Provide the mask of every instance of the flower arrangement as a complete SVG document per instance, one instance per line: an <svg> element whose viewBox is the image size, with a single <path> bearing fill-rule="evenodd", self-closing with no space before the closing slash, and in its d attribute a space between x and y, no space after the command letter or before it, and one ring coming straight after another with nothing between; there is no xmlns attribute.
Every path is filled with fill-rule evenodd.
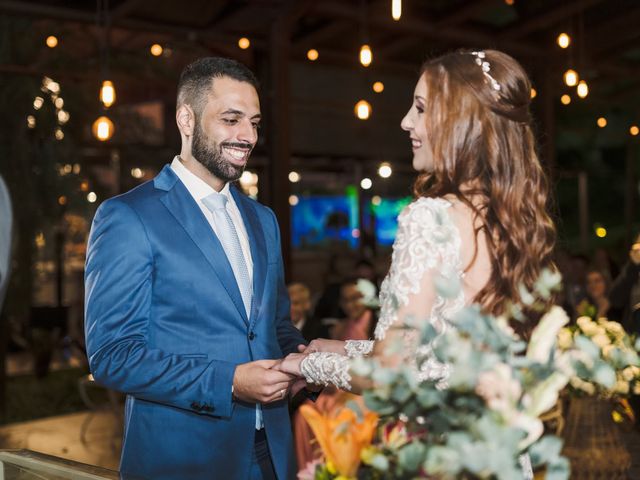
<svg viewBox="0 0 640 480"><path fill-rule="evenodd" d="M421 324L406 318L403 328L418 334L426 354L396 368L386 368L375 359L358 359L352 366L353 373L372 379L375 387L363 393L366 405L379 416L378 436L371 442L373 417L363 420L362 427L357 426L358 413L343 414L344 420L331 428L317 428L317 420L311 420L311 425L318 438L326 462L310 466L308 473L319 479L397 479L408 478L467 479L522 479L527 462L545 471L547 480L569 479L569 461L561 455L562 440L554 435L545 435L541 415L555 406L562 390L569 384L575 388L593 385L593 393L615 391L619 378L635 382L640 364L637 354L628 337L618 324L580 320L579 331L564 328L570 320L561 307L553 306L542 317L527 343L515 334L505 318L497 318L483 314L477 305L463 310L450 320L454 327L440 336L427 321ZM541 309L560 284L560 275L544 271L533 292L521 291L523 302L530 309ZM340 436L346 434L358 437L353 429L362 428L364 441L348 443L356 449L360 448L359 459L354 449L349 450L349 468L338 468L334 451ZM422 363L433 358L449 366L449 376L443 381L418 381L417 374ZM435 282L440 295L454 298L459 287L444 278ZM513 305L510 310L513 318L524 319L521 307ZM392 355L407 349L403 340L390 348Z"/></svg>
<svg viewBox="0 0 640 480"><path fill-rule="evenodd" d="M631 393L640 394L640 369L638 365L638 350L640 346L640 341L634 345L633 339L627 334L621 324L604 318L594 320L587 316L582 316L577 319L575 326L562 328L558 335L558 348L561 353L573 352L573 357L577 366L575 374L570 379L570 387L576 392L588 395L596 395L607 398L625 396ZM600 381L593 381L596 375Z"/></svg>

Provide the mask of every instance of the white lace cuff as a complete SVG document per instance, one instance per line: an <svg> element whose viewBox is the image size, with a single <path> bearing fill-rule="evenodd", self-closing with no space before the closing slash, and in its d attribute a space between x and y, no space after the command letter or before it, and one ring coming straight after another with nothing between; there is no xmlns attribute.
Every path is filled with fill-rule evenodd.
<svg viewBox="0 0 640 480"><path fill-rule="evenodd" d="M350 361L348 357L334 353L320 352L315 352L306 356L302 361L300 365L301 372L308 383L318 384L326 386L333 385L343 390L351 391L351 377L349 373Z"/></svg>
<svg viewBox="0 0 640 480"><path fill-rule="evenodd" d="M345 343L345 350L348 357L352 358L369 355L373 351L374 342L371 340L347 340Z"/></svg>

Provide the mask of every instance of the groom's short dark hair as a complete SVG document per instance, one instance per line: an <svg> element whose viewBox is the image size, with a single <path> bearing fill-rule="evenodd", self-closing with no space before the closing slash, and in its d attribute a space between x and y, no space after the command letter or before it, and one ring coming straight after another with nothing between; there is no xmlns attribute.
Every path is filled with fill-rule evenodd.
<svg viewBox="0 0 640 480"><path fill-rule="evenodd" d="M206 103L205 99L212 85L212 79L226 77L242 82L250 83L257 91L259 86L256 78L249 68L237 61L228 58L218 57L205 57L197 60L186 66L182 72L178 83L177 106L188 104L199 117Z"/></svg>

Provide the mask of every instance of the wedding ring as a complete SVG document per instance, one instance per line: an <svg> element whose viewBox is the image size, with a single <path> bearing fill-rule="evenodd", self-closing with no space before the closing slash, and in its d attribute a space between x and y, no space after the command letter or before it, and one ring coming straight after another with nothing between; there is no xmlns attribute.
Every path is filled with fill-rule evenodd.
<svg viewBox="0 0 640 480"><path fill-rule="evenodd" d="M286 389L282 389L280 392L281 396L281 398L284 398L286 394Z"/></svg>

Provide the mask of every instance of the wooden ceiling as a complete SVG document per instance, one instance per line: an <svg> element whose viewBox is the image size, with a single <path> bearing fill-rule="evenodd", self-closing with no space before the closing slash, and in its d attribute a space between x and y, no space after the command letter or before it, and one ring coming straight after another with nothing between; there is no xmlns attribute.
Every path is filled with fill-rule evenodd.
<svg viewBox="0 0 640 480"><path fill-rule="evenodd" d="M102 35L97 25L110 24L109 43L112 57L136 58L148 55L148 45L157 41L171 46L174 54L196 48L210 52L233 56L253 65L269 52L269 37L274 22L284 17L291 29L291 60L304 61L307 49L314 48L320 52L319 62L356 67L357 48L365 40L374 50L376 69L414 74L425 56L460 47L497 48L510 52L536 74L560 75L569 65L582 73L593 86L592 91L599 100L627 106L637 101L640 81L640 2L633 0L514 0L510 6L503 0L403 0L403 16L397 23L390 16L390 0L291 0L192 0L188 2L148 0L98 0L98 4L84 0L60 0L34 1L0 0L0 15L29 17L44 21L59 29L76 29L93 34L94 42L75 42L78 68L95 63ZM566 51L556 47L555 38L562 31L569 33L574 41ZM252 43L250 50L244 51L236 47L239 36L248 36ZM0 68L5 71L21 66L3 64ZM108 15L97 15L99 5Z"/></svg>

